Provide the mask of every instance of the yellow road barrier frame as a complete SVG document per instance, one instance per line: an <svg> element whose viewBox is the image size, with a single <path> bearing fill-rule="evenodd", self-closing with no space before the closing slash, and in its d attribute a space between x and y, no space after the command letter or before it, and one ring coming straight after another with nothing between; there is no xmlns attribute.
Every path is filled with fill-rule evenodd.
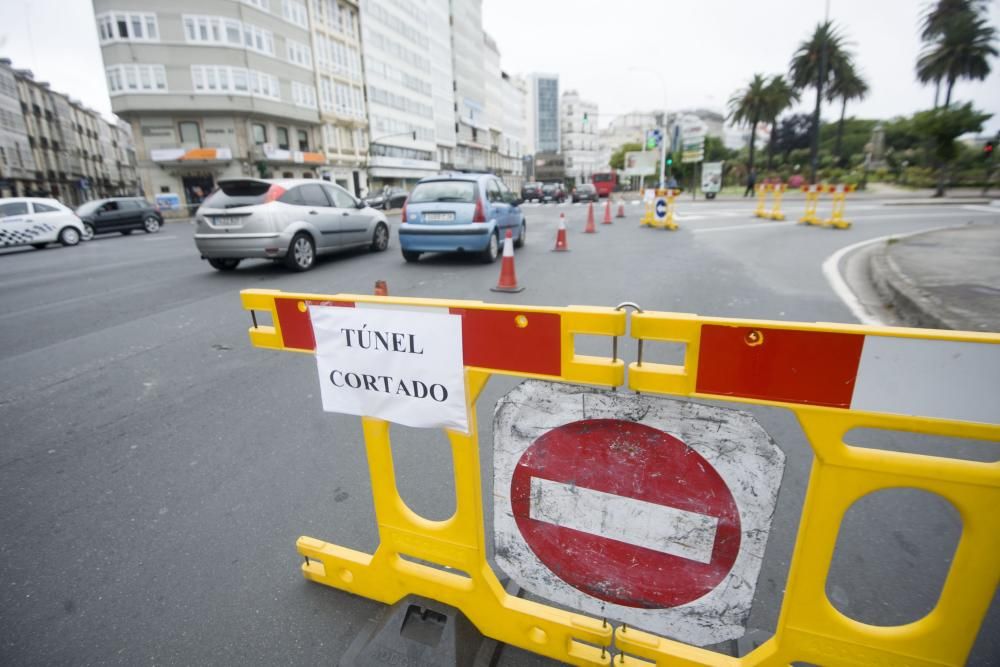
<svg viewBox="0 0 1000 667"><path fill-rule="evenodd" d="M830 191L833 195L831 216L821 224L826 227L832 227L838 229L847 229L851 226L851 222L844 218L844 214L847 194L856 190L855 186L851 185L841 185L837 186L830 186Z"/></svg>
<svg viewBox="0 0 1000 667"><path fill-rule="evenodd" d="M820 196L825 186L815 186L806 185L801 187L805 194L805 208L803 216L798 221L808 225L814 225L818 226L822 224L822 220L819 217L817 212Z"/></svg>
<svg viewBox="0 0 1000 667"><path fill-rule="evenodd" d="M647 202L646 207L646 211L640 223L641 226L646 226L674 231L676 231L679 227L675 221L675 203L677 195L679 191L675 189L658 189L654 192L656 197L666 197L667 201L667 209L665 218L662 222L656 219L654 210L655 206L655 202Z"/></svg>
<svg viewBox="0 0 1000 667"><path fill-rule="evenodd" d="M768 218L767 203L768 198L773 186L770 184L759 184L757 187L757 206L754 212L754 217L764 218Z"/></svg>
<svg viewBox="0 0 1000 667"><path fill-rule="evenodd" d="M781 210L782 199L788 185L782 183L773 185L773 193L772 208L764 214L770 220L780 221L785 219L785 215Z"/></svg>
<svg viewBox="0 0 1000 667"><path fill-rule="evenodd" d="M275 302L279 298L297 300L303 312L307 303L357 302L523 312L530 322L532 312L560 315L562 375L548 376L466 367L470 433L447 432L453 456L456 505L454 516L442 521L425 520L407 507L396 487L387 421L362 417L380 545L372 555L309 537L299 537L296 549L307 559L301 570L307 579L389 604L415 593L461 609L485 636L574 665L719 665L723 666L782 665L803 661L832 665L962 665L967 657L1000 578L1000 515L992 509L1000 504L1000 463L983 463L871 449L844 443L843 436L851 429L861 427L1000 441L1000 425L904 416L698 392L696 386L702 328L707 324L761 330L809 331L1000 344L1000 335L844 325L738 320L649 311L632 314L630 335L639 342L656 341L686 344L684 365L635 362L629 365L629 389L640 392L781 407L793 410L815 454L776 632L770 640L740 659L622 626L615 628L601 620L508 595L486 560L476 401L492 372L613 387L624 383L624 363L616 358L576 356L572 338L578 334L616 337L625 334L625 313L609 308L582 307L548 308L489 304L473 301L285 293L271 290L246 290L240 293L245 310L270 312L274 325L250 327L250 341L257 347L303 352L285 343ZM884 628L857 622L836 610L825 595L825 584L843 516L853 503L870 492L893 487L914 487L938 494L952 503L963 517L963 532L935 609L916 622ZM606 650L614 637L616 653Z"/></svg>

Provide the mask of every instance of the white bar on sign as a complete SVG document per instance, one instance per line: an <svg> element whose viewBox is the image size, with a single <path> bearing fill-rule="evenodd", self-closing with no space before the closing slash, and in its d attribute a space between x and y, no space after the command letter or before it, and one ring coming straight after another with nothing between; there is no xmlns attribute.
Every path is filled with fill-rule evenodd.
<svg viewBox="0 0 1000 667"><path fill-rule="evenodd" d="M715 517L545 479L533 477L531 481L530 518L568 528L703 563L711 562L718 521Z"/></svg>
<svg viewBox="0 0 1000 667"><path fill-rule="evenodd" d="M1000 422L1000 344L902 338L866 335L851 404L855 410L996 424Z"/></svg>

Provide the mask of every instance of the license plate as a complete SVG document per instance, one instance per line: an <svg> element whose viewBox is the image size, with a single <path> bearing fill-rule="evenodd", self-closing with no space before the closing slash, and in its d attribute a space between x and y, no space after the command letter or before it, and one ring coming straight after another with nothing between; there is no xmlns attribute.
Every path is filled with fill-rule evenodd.
<svg viewBox="0 0 1000 667"><path fill-rule="evenodd" d="M242 224L242 218L234 216L225 216L221 217L214 217L212 220L214 226L221 227L227 227L238 226Z"/></svg>
<svg viewBox="0 0 1000 667"><path fill-rule="evenodd" d="M427 213L423 215L426 222L450 222L454 221L455 217L454 213Z"/></svg>

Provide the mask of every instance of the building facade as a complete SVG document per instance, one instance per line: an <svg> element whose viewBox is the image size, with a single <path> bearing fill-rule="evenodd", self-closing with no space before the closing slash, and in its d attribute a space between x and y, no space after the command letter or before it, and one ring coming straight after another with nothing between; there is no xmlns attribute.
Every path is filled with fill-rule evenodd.
<svg viewBox="0 0 1000 667"><path fill-rule="evenodd" d="M98 113L51 89L47 83L36 81L31 71L14 69L10 60L0 58L0 196L51 196L70 206L75 206L88 200L110 196L138 194L134 152L130 133L118 125L110 123Z"/></svg>
<svg viewBox="0 0 1000 667"><path fill-rule="evenodd" d="M437 173L439 168L436 115L435 75L431 65L432 44L429 29L434 22L425 10L425 3L413 0L361 0L362 45L370 140L369 177L372 191L388 186L411 187L418 179Z"/></svg>
<svg viewBox="0 0 1000 667"><path fill-rule="evenodd" d="M361 51L359 6L354 0L311 0L309 7L309 21L312 47L292 43L287 46L288 58L303 68L314 70L321 128L320 141L328 165L319 167L320 177L334 182L359 195L368 189L367 175L368 161L368 118L365 105L364 80Z"/></svg>
<svg viewBox="0 0 1000 667"><path fill-rule="evenodd" d="M560 105L559 82L558 75L534 73L529 76L529 129L531 137L530 148L532 153L558 153L561 149L560 125L559 110Z"/></svg>
<svg viewBox="0 0 1000 667"><path fill-rule="evenodd" d="M315 71L303 64L312 58L309 10L303 0L185 0L167 5L149 0L93 0L113 111L131 125L143 192L164 206L183 213L192 210L211 192L219 178L246 176L287 177L317 177L328 165L321 132Z"/></svg>
<svg viewBox="0 0 1000 667"><path fill-rule="evenodd" d="M600 171L600 144L597 130L598 116L598 104L583 99L576 90L567 90L561 95L560 116L560 125L561 147L564 158L566 178L571 179L577 184L587 183L595 171Z"/></svg>

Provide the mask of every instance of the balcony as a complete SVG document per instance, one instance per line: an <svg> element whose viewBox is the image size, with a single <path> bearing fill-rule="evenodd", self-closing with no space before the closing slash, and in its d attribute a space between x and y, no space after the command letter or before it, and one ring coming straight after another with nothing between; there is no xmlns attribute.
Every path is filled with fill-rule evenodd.
<svg viewBox="0 0 1000 667"><path fill-rule="evenodd" d="M278 148L271 144L261 144L253 147L252 152L252 159L256 162L263 162L274 165L291 165L295 164L312 165L327 165L327 159L321 152L296 151Z"/></svg>

